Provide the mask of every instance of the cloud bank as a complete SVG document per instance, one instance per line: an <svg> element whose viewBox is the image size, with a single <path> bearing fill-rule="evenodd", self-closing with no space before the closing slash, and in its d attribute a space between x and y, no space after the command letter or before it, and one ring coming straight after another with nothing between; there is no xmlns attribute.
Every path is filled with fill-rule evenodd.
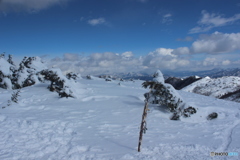
<svg viewBox="0 0 240 160"><path fill-rule="evenodd" d="M90 74L95 75L104 74L123 73L144 71L149 72L153 72L157 69L164 71L180 71L193 70L191 71L211 69L219 67L239 67L240 63L240 57L239 59L240 49L240 33L236 33L226 34L218 32L214 33L209 35L203 35L192 43L191 47L182 47L174 49L168 48L158 48L155 50L148 53L144 56L136 57L131 51L127 51L123 53L106 52L104 53L94 53L88 56L80 56L82 55L68 53L64 54L62 58L55 58L49 61L49 66L61 68L65 72L71 72L71 71L85 75ZM200 54L200 58L198 58Z"/></svg>

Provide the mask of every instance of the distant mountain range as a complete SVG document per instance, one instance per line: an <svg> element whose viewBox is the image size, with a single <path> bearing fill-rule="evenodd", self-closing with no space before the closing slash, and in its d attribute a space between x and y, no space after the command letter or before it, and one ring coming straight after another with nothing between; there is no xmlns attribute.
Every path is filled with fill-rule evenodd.
<svg viewBox="0 0 240 160"><path fill-rule="evenodd" d="M191 72L186 72L172 73L173 76L178 77L186 77L190 76L195 75L202 77L206 77L207 76L211 78L217 78L225 76L235 76L240 77L240 68L232 68L228 69L214 69L205 71Z"/></svg>
<svg viewBox="0 0 240 160"><path fill-rule="evenodd" d="M201 77L205 77L207 76L211 78L217 78L225 76L235 76L240 77L240 68L233 68L229 69L215 69L203 71L193 72L188 71L182 72L174 72L170 71L166 72L163 71L164 78L166 79L170 77L173 77L184 78L196 75L197 76ZM133 79L148 80L152 80L152 74L154 73L138 72L130 72L128 73L119 73L111 75L112 77L117 78L121 78L126 80Z"/></svg>

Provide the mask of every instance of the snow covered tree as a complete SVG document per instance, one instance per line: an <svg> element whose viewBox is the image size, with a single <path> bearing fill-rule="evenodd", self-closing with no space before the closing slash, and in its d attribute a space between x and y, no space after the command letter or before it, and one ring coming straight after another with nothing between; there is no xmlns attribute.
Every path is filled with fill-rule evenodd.
<svg viewBox="0 0 240 160"><path fill-rule="evenodd" d="M72 72L68 73L67 72L66 77L67 79L71 80L71 79L76 81L77 80L80 78L79 75Z"/></svg>
<svg viewBox="0 0 240 160"><path fill-rule="evenodd" d="M147 81L142 84L144 88L149 88L151 89L150 92L144 94L145 98L149 98L148 101L153 104L157 104L168 107L169 111L173 113L172 117L169 119L176 120L177 120L181 117L179 116L190 117L190 115L196 113L196 109L188 105L170 84L166 84L164 81L164 78L160 70L158 70L153 76L153 81Z"/></svg>
<svg viewBox="0 0 240 160"><path fill-rule="evenodd" d="M86 77L89 81L90 79L91 81L92 77L91 75L87 75Z"/></svg>
<svg viewBox="0 0 240 160"><path fill-rule="evenodd" d="M54 91L58 92L60 97L76 97L74 94L74 87L71 86L72 83L79 78L77 74L71 73L67 74L67 78L63 75L60 69L47 69L46 65L42 62L41 58L37 57L24 57L22 61L20 63L18 69L16 69L16 67L13 61L12 60L12 56L10 55L8 56L8 60L5 59L5 54L1 54L0 57L0 87L6 89L20 89L24 87L30 86L40 82L50 81L51 83L49 87L48 87L50 91Z"/></svg>
<svg viewBox="0 0 240 160"><path fill-rule="evenodd" d="M8 62L5 58L5 54L1 54L0 57L0 87L6 89L12 89L13 87L11 79L12 79L13 71L14 66Z"/></svg>
<svg viewBox="0 0 240 160"><path fill-rule="evenodd" d="M11 101L17 103L18 103L18 98L20 95L20 90L17 91L12 93Z"/></svg>
<svg viewBox="0 0 240 160"><path fill-rule="evenodd" d="M50 81L51 83L48 87L49 90L53 92L54 91L55 91L60 94L58 95L61 97L75 97L73 90L71 86L71 84L67 78L63 75L60 69L45 69L40 72L40 74L44 76L44 79Z"/></svg>
<svg viewBox="0 0 240 160"><path fill-rule="evenodd" d="M9 55L8 57L8 61L7 59L8 63L9 63L14 66L15 66L15 65L12 59L12 55Z"/></svg>
<svg viewBox="0 0 240 160"><path fill-rule="evenodd" d="M5 58L5 52L1 53L3 54L0 54L0 58Z"/></svg>
<svg viewBox="0 0 240 160"><path fill-rule="evenodd" d="M16 74L16 80L15 85L16 83L16 89L33 85L40 82L39 81L40 77L39 76L39 72L47 68L43 62L42 62L41 58L37 57L24 57L24 59L20 62L18 71Z"/></svg>

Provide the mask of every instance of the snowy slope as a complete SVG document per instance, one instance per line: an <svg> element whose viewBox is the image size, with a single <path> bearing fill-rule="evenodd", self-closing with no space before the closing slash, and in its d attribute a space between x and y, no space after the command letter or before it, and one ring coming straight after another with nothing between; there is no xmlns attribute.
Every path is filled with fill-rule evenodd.
<svg viewBox="0 0 240 160"><path fill-rule="evenodd" d="M182 89L184 91L191 92L204 95L213 97L220 98L225 95L236 91L240 89L240 77L228 76L230 77L224 77L213 79L206 77L198 81L197 81Z"/></svg>
<svg viewBox="0 0 240 160"><path fill-rule="evenodd" d="M215 151L221 152L226 151L240 153L240 107L239 103L231 102L181 91L177 92L191 105L198 108L198 113L189 118L181 119L181 121L173 121L169 120L170 113L164 107L160 108L155 105L149 105L150 110L148 114L147 124L148 130L143 136L142 151L138 154L137 149L140 122L144 105L144 99L143 94L148 91L140 86L143 81L125 82L113 81L107 82L103 79L94 78L94 80L81 79L74 87L78 91L78 95L76 99L68 98L59 98L57 93L47 91L48 84L38 84L34 86L23 88L19 98L19 104L15 104L0 110L0 159L7 160L48 160L81 160L90 159L105 160L116 159L129 160L133 159L140 160L152 160L167 159L176 160L197 159L201 160L216 159L222 159L225 157L210 157L210 152ZM0 107L4 106L10 98L12 91L0 89ZM218 118L211 121L206 121L206 116L214 111L218 113ZM239 156L229 157L232 159L239 159Z"/></svg>

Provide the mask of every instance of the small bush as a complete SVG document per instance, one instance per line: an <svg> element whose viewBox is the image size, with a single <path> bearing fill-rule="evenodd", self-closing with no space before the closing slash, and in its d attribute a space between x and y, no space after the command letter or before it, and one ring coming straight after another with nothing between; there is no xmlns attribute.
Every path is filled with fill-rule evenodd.
<svg viewBox="0 0 240 160"><path fill-rule="evenodd" d="M72 72L66 74L66 78L70 80L72 79L75 80L76 80L80 77L78 75Z"/></svg>
<svg viewBox="0 0 240 160"><path fill-rule="evenodd" d="M20 90L16 90L18 91L12 93L11 101L17 103L18 103L18 97L20 97Z"/></svg>
<svg viewBox="0 0 240 160"><path fill-rule="evenodd" d="M207 120L211 120L217 118L218 116L219 115L215 112L212 113L207 116Z"/></svg>
<svg viewBox="0 0 240 160"><path fill-rule="evenodd" d="M89 75L88 75L85 77L89 80L91 80L93 78Z"/></svg>

